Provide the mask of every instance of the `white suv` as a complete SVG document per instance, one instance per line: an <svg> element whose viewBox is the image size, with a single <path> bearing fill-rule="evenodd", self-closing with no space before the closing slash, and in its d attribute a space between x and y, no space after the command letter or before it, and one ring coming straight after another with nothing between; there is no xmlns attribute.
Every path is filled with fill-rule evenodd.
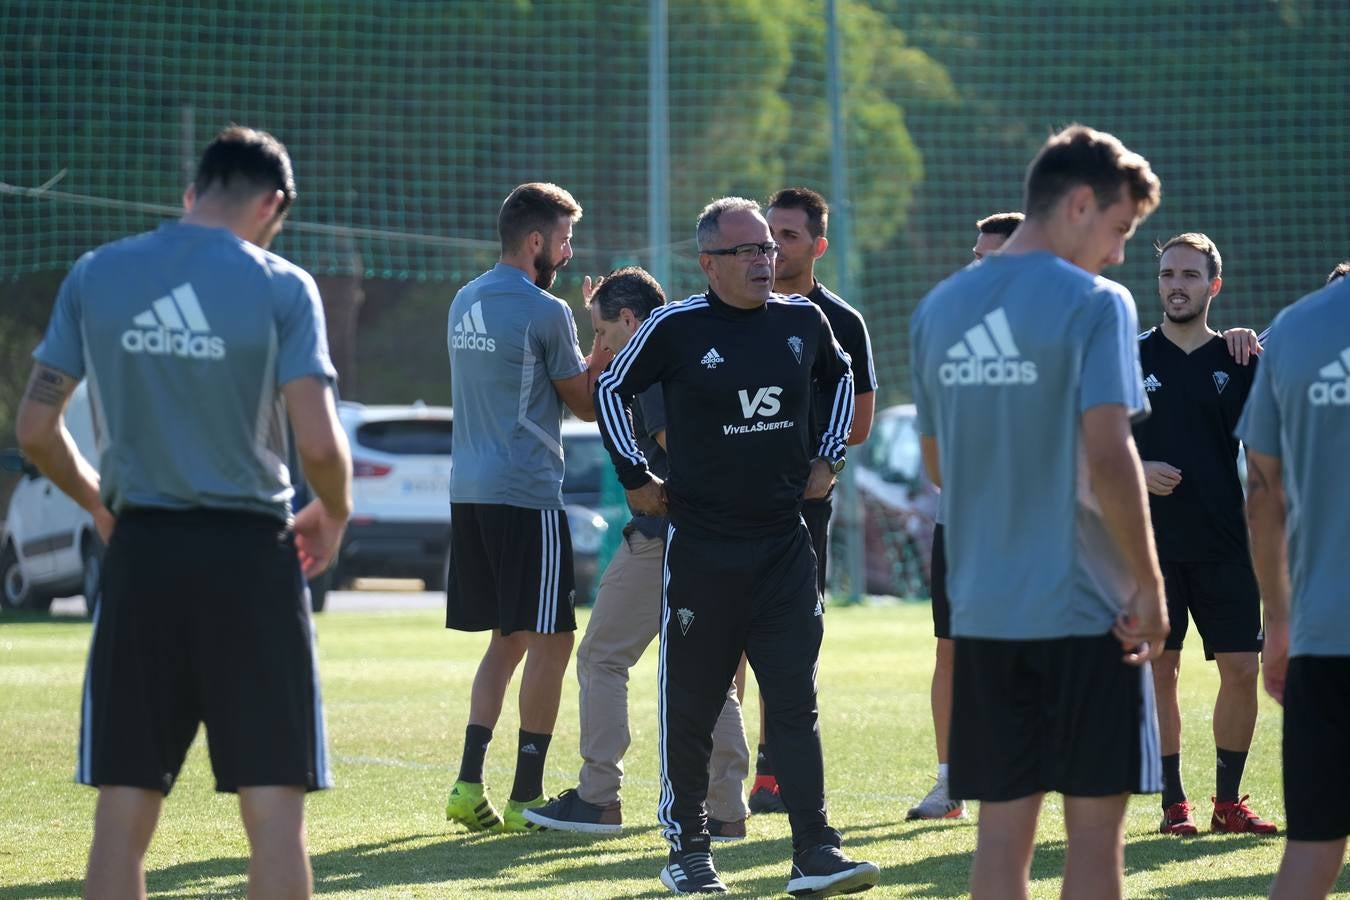
<svg viewBox="0 0 1350 900"><path fill-rule="evenodd" d="M16 450L0 452L0 469L22 474L10 501L0 548L0 608L46 611L55 597L83 595L91 616L95 608L103 549L93 524L92 517L46 478ZM97 467L99 457L86 383L81 383L73 394L65 414L66 425L82 455Z"/></svg>
<svg viewBox="0 0 1350 900"><path fill-rule="evenodd" d="M350 441L353 469L352 493L353 510L339 558L337 579L339 583L358 576L419 577L432 589L443 589L443 562L448 544L450 459L453 418L449 407L427 406L419 401L409 406L369 406L352 402L339 403L338 413Z"/></svg>
<svg viewBox="0 0 1350 900"><path fill-rule="evenodd" d="M415 403L410 406L369 406L345 401L339 405L339 414L349 437L353 462L353 511L337 566L339 584L358 576L421 577L429 590L444 590L447 571L450 517L449 480L452 464L453 411L449 408ZM601 500L602 470L610 464L596 425L569 419L562 423L561 436L566 463L563 496L571 534L578 603L589 602L598 581L598 560L608 528L605 518L593 509Z"/></svg>

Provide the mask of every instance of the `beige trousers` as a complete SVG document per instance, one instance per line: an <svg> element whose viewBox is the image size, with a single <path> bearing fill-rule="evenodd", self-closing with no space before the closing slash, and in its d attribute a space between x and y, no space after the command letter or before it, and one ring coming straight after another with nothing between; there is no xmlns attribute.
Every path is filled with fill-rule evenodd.
<svg viewBox="0 0 1350 900"><path fill-rule="evenodd" d="M621 543L603 574L591 616L577 654L577 674L580 687L580 748L583 759L578 792L587 803L604 804L618 799L623 775L622 759L631 742L628 724L627 685L630 671L659 632L664 542L635 531ZM749 770L749 755L735 683L728 686L728 699L715 725L709 771L708 816L724 821L739 821L748 815L742 787Z"/></svg>

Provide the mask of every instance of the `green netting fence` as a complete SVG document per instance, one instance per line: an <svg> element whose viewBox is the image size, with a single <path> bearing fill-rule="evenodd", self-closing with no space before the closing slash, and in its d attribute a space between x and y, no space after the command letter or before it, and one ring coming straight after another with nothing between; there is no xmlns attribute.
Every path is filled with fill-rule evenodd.
<svg viewBox="0 0 1350 900"><path fill-rule="evenodd" d="M551 180L569 187L587 210L576 232L577 257L556 288L579 306L579 277L621 264L668 265L667 292L678 297L701 288L691 237L696 213L712 197L733 193L759 198L792 183L832 193L826 6L823 0L455 0L245 0L207 4L117 0L5 0L0 6L0 312L100 242L153 227L174 212L199 151L220 127L234 121L273 130L293 152L300 199L275 249L320 274L345 279L359 305L344 321L352 347L343 381L347 397L394 402L449 399L441 323L449 296L495 258L494 216L501 199L519 181ZM1157 320L1151 242L1185 230L1207 231L1225 254L1225 287L1212 315L1216 324L1264 326L1278 309L1319 284L1334 263L1350 254L1345 46L1350 4L1309 0L1127 3L987 0L838 0L847 198L835 197L835 224L849 220L849 297L869 318L882 386L879 407L908 400L907 316L926 289L968 260L977 217L1018 207L1024 165L1051 129L1078 120L1113 132L1150 159L1164 184L1164 205L1141 229L1116 276L1135 293L1145 325ZM668 139L652 148L649 113L655 101L668 109ZM653 35L664 35L665 81L652 79ZM821 279L838 287L838 250L821 260ZM668 217L653 226L648 210L668 194Z"/></svg>

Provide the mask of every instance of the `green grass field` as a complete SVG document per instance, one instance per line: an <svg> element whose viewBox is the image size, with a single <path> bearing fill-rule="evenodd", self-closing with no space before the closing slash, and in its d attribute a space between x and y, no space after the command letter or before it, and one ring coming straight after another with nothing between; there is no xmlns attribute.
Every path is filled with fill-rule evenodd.
<svg viewBox="0 0 1350 900"><path fill-rule="evenodd" d="M665 857L653 819L656 795L655 647L635 670L631 691L634 744L628 756L624 834L595 837L558 833L470 836L443 820L443 803L457 766L470 685L484 638L445 631L436 612L328 613L318 617L323 684L337 788L311 797L307 814L317 892L344 897L650 897L666 895L656 877ZM831 608L821 669L821 702L831 820L844 831L849 853L881 864L882 884L870 897L964 897L975 833L974 823L905 823L904 810L928 789L934 760L927 698L933 638L926 604ZM72 783L79 699L90 627L84 620L8 619L0 622L0 899L78 896L90 835L95 792ZM170 897L243 895L246 844L233 797L214 793L201 735L169 800L147 860L150 894ZM1157 797L1135 799L1130 806L1127 893L1134 897L1265 897L1284 841L1238 836L1169 839L1156 834ZM747 841L716 848L718 866L736 897L780 896L786 880L789 845L785 816L752 818ZM1214 783L1209 712L1218 677L1196 646L1183 665L1187 788L1206 819ZM1279 774L1279 710L1265 698L1244 786L1258 812L1283 824ZM1061 804L1052 796L1044 808L1033 872L1032 896L1057 897L1063 853ZM575 784L578 763L575 679L570 672L545 782L552 793ZM517 723L509 702L488 759L488 790L501 802L509 794ZM745 714L754 734L757 710L752 690ZM1338 881L1341 893L1350 897L1350 871Z"/></svg>

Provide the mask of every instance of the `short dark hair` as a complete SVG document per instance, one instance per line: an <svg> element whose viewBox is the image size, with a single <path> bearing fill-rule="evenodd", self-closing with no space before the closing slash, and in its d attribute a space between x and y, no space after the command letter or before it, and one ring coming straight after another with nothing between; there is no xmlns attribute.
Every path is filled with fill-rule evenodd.
<svg viewBox="0 0 1350 900"><path fill-rule="evenodd" d="M656 279L642 267L630 266L615 270L607 275L589 300L588 307L598 307L600 318L605 321L616 321L622 309L628 308L639 321L645 321L652 311L666 302L665 294Z"/></svg>
<svg viewBox="0 0 1350 900"><path fill-rule="evenodd" d="M516 250L531 233L536 231L546 235L551 234L560 219L568 216L573 223L582 217L582 208L568 191L552 183L526 183L515 188L503 203L498 216L498 229L502 251Z"/></svg>
<svg viewBox="0 0 1350 900"><path fill-rule="evenodd" d="M803 187L791 187L780 190L771 197L768 203L768 209L798 209L806 212L808 232L815 238L823 237L827 233L829 208L825 198L816 191Z"/></svg>
<svg viewBox="0 0 1350 900"><path fill-rule="evenodd" d="M1061 198L1074 187L1085 184L1093 189L1099 209L1105 209L1119 201L1122 186L1126 187L1142 216L1151 213L1159 204L1161 195L1160 182L1144 157L1131 151L1115 136L1076 123L1051 136L1028 167L1024 185L1024 211L1029 218L1047 214Z"/></svg>
<svg viewBox="0 0 1350 900"><path fill-rule="evenodd" d="M194 190L198 198L216 190L227 193L237 200L243 200L264 191L281 190L285 196L280 211L285 212L297 197L291 161L285 145L268 132L232 124L220 132L206 148L198 165L193 182Z"/></svg>
<svg viewBox="0 0 1350 900"><path fill-rule="evenodd" d="M1326 282L1327 285L1347 277L1350 273L1350 260L1339 262L1328 275Z"/></svg>
<svg viewBox="0 0 1350 900"><path fill-rule="evenodd" d="M1023 212L1005 212L991 215L979 220L975 223L978 230L981 234L988 234L1001 235L1005 237L1010 237L1025 218Z"/></svg>
<svg viewBox="0 0 1350 900"><path fill-rule="evenodd" d="M1222 276L1222 258L1217 247L1209 237L1202 233L1183 233L1173 237L1161 245L1155 245L1159 259L1170 248L1176 246L1186 246L1196 250L1207 257L1209 280Z"/></svg>

